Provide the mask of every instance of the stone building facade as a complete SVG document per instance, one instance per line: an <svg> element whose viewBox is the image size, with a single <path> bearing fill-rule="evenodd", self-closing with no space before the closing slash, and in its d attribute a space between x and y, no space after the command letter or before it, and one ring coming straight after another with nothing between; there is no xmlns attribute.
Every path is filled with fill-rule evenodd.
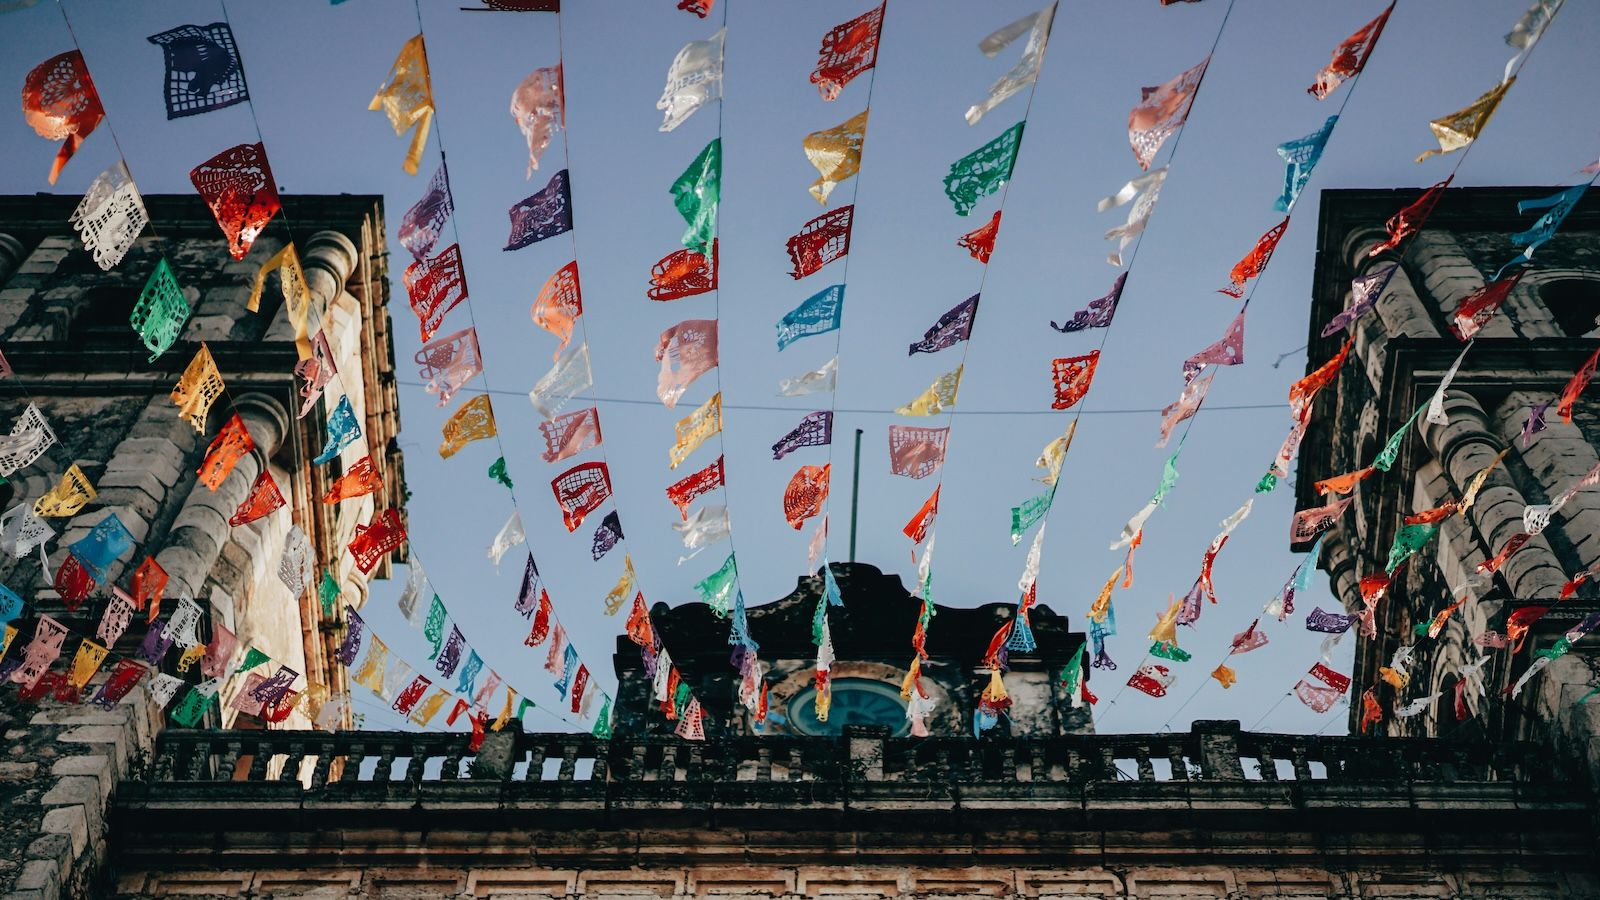
<svg viewBox="0 0 1600 900"><path fill-rule="evenodd" d="M814 612L824 589L821 574L800 578L790 595L748 609L748 623L766 671L768 719L759 723L737 700L740 673L729 664L728 623L717 619L706 604L655 605L650 618L703 705L706 736L753 735L838 735L846 725L882 725L899 737L910 730L900 692L914 653L910 642L924 601L906 591L900 577L864 563L831 563L845 605L829 610L830 630L836 656L831 668L832 711L825 723L814 716L816 646L812 641ZM930 735L971 734L974 711L991 674L983 661L991 637L1014 616L1015 604L992 603L974 608L936 607L925 648L929 657L921 665L921 685L935 704L926 722ZM1057 677L1068 661L1081 652L1086 636L1070 630L1066 619L1044 605L1029 612L1036 650L1010 653L1005 683L1013 704L992 731L995 736L1042 736L1093 733L1088 705L1074 706ZM651 701L652 684L637 649L626 636L619 636L614 663L619 683L613 718L617 732L627 734L671 733L673 723L666 723Z"/></svg>
<svg viewBox="0 0 1600 900"><path fill-rule="evenodd" d="M1482 328L1444 397L1445 425L1418 415L1393 467L1356 484L1353 504L1327 538L1321 561L1336 597L1351 614L1363 610L1360 579L1381 573L1404 516L1461 499L1476 475L1505 453L1466 514L1444 519L1437 536L1396 577L1376 609L1377 638L1357 640L1353 695L1372 686L1386 713L1376 730L1395 736L1441 736L1490 743L1515 739L1551 740L1599 764L1600 705L1574 705L1596 682L1596 644L1580 641L1512 698L1508 690L1536 658L1600 603L1593 582L1561 601L1563 584L1600 560L1600 491L1583 489L1489 578L1476 571L1524 530L1524 507L1551 502L1600 461L1600 396L1593 389L1579 398L1570 424L1549 407L1545 428L1524 442L1522 433L1532 411L1555 398L1600 343L1600 199L1592 195L1578 205L1551 241L1541 247L1495 318ZM1558 187L1448 189L1420 232L1394 250L1368 255L1384 239L1384 221L1419 195L1407 190L1336 190L1323 193L1310 327L1308 371L1336 355L1347 333L1320 336L1324 325L1350 303L1352 278L1400 264L1375 308L1355 326L1355 347L1337 382L1319 395L1299 457L1296 505L1303 510L1330 502L1313 488L1317 481L1369 466L1388 440L1434 394L1463 347L1449 326L1457 307L1520 251L1510 236L1528 228L1539 213L1517 214L1517 201L1550 196ZM1520 649L1484 648L1476 640L1487 631L1506 633L1508 617L1528 607L1549 607ZM1408 684L1397 690L1379 677L1403 645L1412 647ZM1419 633L1458 596L1463 600L1434 640ZM1438 695L1421 715L1397 719L1395 708ZM1482 694L1460 670L1482 658ZM1364 704L1353 696L1350 727L1358 730ZM1467 715L1457 716L1458 691Z"/></svg>
<svg viewBox="0 0 1600 900"><path fill-rule="evenodd" d="M376 509L401 508L405 478L395 439L399 426L387 303L388 289L381 197L288 197L284 211L242 260L234 261L209 209L196 196L145 196L151 223L118 266L102 272L68 224L77 196L0 197L0 350L14 374L0 379L0 421L6 431L31 401L39 406L58 443L0 486L0 507L11 517L51 488L70 465L79 466L97 495L72 518L47 520L59 535L45 545L52 571L66 557L66 548L113 512L135 540L76 611L67 611L37 553L0 553L0 581L29 602L11 653L26 645L38 613L54 616L71 630L57 668L70 664L79 637L94 637L114 586L123 589L148 554L168 573L162 614L189 596L204 610L197 634L206 641L217 623L238 635L240 657L249 646L303 675L293 687L308 690L308 700L278 724L229 708L246 676L230 676L203 719L204 727L309 729L319 698L345 692L346 672L332 656L341 636L344 604L362 606L368 577L354 567L345 546ZM103 812L109 787L147 752L164 717L140 688L116 709L19 703L13 685L0 692L0 800L0 893L63 885L104 853ZM311 295L311 333L325 332L339 372L328 399L301 416L296 347L276 274L268 278L259 313L245 309L258 272L286 240L291 225ZM154 361L128 320L147 278L165 256L192 311L176 343ZM181 418L169 393L204 341L227 385L201 432ZM308 535L317 579L329 570L341 594L333 616L324 615L314 587L296 595L277 575L291 525ZM219 427L237 411L255 444L214 492L197 482L197 469ZM348 396L366 439L326 466L311 464L325 441L325 414L342 392ZM365 452L369 446L386 482L382 492L331 506L319 501L333 480ZM265 466L279 487L288 507L238 528L228 522ZM131 658L147 634L147 616L140 611L110 651ZM162 669L192 682L200 680L199 665L177 670L173 651ZM387 559L370 576L387 577Z"/></svg>

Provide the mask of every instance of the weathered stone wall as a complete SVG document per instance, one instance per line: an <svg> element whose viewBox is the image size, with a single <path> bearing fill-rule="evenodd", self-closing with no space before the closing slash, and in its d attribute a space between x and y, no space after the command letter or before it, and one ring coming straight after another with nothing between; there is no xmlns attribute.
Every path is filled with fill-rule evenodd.
<svg viewBox="0 0 1600 900"><path fill-rule="evenodd" d="M0 488L1 510L32 502L76 462L99 493L76 517L48 521L60 535L49 543L51 571L43 570L36 554L18 559L0 553L0 581L72 629L57 666L69 663L81 637L93 637L113 584L127 589L129 573L150 554L169 574L163 615L184 595L196 598L208 615L199 632L205 639L213 621L304 677L297 687L341 691L346 673L330 659L342 627L344 602L359 608L366 599L366 576L355 569L345 546L378 507L398 506L405 491L401 459L390 443L398 427L379 204L375 197L304 198L291 204L304 231L297 247L313 297L312 331L325 329L339 370L326 407L347 393L386 477L383 494L331 506L319 502L329 483L366 451L359 443L326 467L309 464L323 443L324 409L299 418L296 354L276 275L269 277L258 314L245 309L257 271L284 243L276 233L261 237L244 260L232 261L205 205L195 197L145 197L156 229L138 241L118 268L103 273L72 236L66 218L76 197L0 198L0 341L17 376L0 382L0 432L33 400L42 408L60 443ZM60 844L46 839L74 814L53 811L66 794L53 783L71 764L72 738L59 737L65 721L88 727L120 747L103 781L106 794L163 719L142 687L112 712L54 703L21 708L10 685L0 692L0 717L9 722L0 751L0 798L23 804L0 815L0 894L14 888L22 897L97 896L85 880L102 863L105 834L103 810L87 804L57 878L45 879L34 855ZM75 613L67 613L50 582L67 544L82 537L110 512L117 515L138 543L109 570L109 579ZM164 256L172 267L193 312L175 346L153 361L127 319L153 265ZM210 346L228 387L202 434L178 417L169 393L202 340ZM294 595L275 574L291 523L303 528L317 549L316 572L330 569L342 588L334 615L324 615L313 592ZM223 420L237 410L257 444L214 493L197 483L196 469ZM227 522L261 471L269 469L291 509L238 528ZM260 727L266 724L227 707L245 680L237 675L226 683L206 723ZM112 651L130 657L146 633L146 615L139 613ZM315 703L298 709L276 727L309 728ZM24 619L12 653L28 642L32 616ZM168 658L163 670L196 681L199 667L182 674ZM373 577L388 576L386 560ZM83 693L90 697L103 673Z"/></svg>

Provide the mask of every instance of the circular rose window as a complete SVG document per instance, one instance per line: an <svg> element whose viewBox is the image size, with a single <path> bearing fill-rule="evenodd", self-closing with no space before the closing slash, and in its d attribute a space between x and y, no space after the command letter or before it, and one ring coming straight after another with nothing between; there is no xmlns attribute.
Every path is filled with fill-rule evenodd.
<svg viewBox="0 0 1600 900"><path fill-rule="evenodd" d="M787 706L788 720L793 732L804 735L840 735L845 725L879 725L888 727L892 736L903 736L909 733L909 724L905 716L905 706L896 687L873 680L861 678L842 678L833 682L829 716L826 722L818 721L815 712L816 688L810 685L797 693Z"/></svg>

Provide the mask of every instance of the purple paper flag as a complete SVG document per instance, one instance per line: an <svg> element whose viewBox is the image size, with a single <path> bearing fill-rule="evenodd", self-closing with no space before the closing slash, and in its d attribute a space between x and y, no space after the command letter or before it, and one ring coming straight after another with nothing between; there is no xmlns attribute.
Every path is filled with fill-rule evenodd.
<svg viewBox="0 0 1600 900"><path fill-rule="evenodd" d="M803 447L830 445L833 420L833 411L819 411L809 414L793 429L772 446L774 460L782 459L787 454Z"/></svg>
<svg viewBox="0 0 1600 900"><path fill-rule="evenodd" d="M1348 630L1357 617L1356 616L1325 612L1319 607L1314 607L1313 611L1307 615L1305 626L1307 630L1333 634L1341 634Z"/></svg>
<svg viewBox="0 0 1600 900"><path fill-rule="evenodd" d="M1372 273L1353 279L1351 283L1352 302L1348 307L1330 320L1321 332L1321 337L1325 338L1347 327L1373 308L1397 270L1399 264L1392 264Z"/></svg>
<svg viewBox="0 0 1600 900"><path fill-rule="evenodd" d="M1117 278L1110 292L1102 298L1091 301L1086 309L1076 312L1070 320L1061 325L1051 320L1050 326L1059 332L1070 333L1090 328L1110 327L1128 275L1125 270Z"/></svg>
<svg viewBox="0 0 1600 900"><path fill-rule="evenodd" d="M457 626L452 625L451 631L436 661L436 668L446 678L451 677L454 673L461 660L461 654L464 644L464 637Z"/></svg>
<svg viewBox="0 0 1600 900"><path fill-rule="evenodd" d="M364 630L364 621L354 608L346 605L347 623L346 635L336 651L336 657L340 664L348 667L353 664L357 656Z"/></svg>
<svg viewBox="0 0 1600 900"><path fill-rule="evenodd" d="M624 538L619 515L614 509L606 515L594 533L591 551L593 560L599 561Z"/></svg>
<svg viewBox="0 0 1600 900"><path fill-rule="evenodd" d="M426 191L422 198L405 213L400 223L398 237L401 244L420 262L431 253L442 233L442 228L453 213L453 201L450 192L447 169L442 160L440 166L430 180Z"/></svg>
<svg viewBox="0 0 1600 900"><path fill-rule="evenodd" d="M554 175L545 188L511 207L508 212L511 228L507 244L503 249L507 251L517 250L569 231L573 228L569 183L567 170L561 170Z"/></svg>
<svg viewBox="0 0 1600 900"><path fill-rule="evenodd" d="M941 316L935 324L926 331L923 340L909 345L908 355L913 355L919 352L929 353L948 348L958 342L969 339L980 296L975 294Z"/></svg>
<svg viewBox="0 0 1600 900"><path fill-rule="evenodd" d="M525 618L531 617L537 608L541 577L531 552L528 557L514 610Z"/></svg>

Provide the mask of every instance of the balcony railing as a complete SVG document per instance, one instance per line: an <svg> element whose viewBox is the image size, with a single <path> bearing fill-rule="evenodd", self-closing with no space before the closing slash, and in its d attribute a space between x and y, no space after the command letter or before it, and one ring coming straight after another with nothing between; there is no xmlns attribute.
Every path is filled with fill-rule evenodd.
<svg viewBox="0 0 1600 900"><path fill-rule="evenodd" d="M992 788L1064 788L1098 782L1415 782L1553 784L1578 780L1551 754L1533 743L1489 747L1420 739L1372 739L1240 732L1237 722L1197 722L1191 733L974 740L966 738L889 738L885 729L851 726L841 738L738 737L702 742L653 737L616 737L605 742L585 735L501 732L490 736L478 754L469 754L467 735L395 732L199 731L169 729L158 737L155 756L135 780L151 787L206 782L275 782L313 792L365 785L421 786L430 782L463 780L512 783L579 796L603 797L609 792L668 796L695 786L757 784L781 793L787 784L815 798L856 785L882 783L882 789L948 787L975 795Z"/></svg>

